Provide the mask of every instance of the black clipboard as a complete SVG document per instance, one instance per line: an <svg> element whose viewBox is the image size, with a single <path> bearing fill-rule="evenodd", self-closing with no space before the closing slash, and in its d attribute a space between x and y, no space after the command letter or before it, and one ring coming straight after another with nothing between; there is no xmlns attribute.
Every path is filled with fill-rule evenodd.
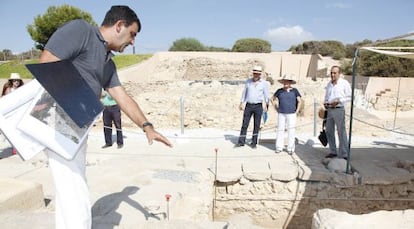
<svg viewBox="0 0 414 229"><path fill-rule="evenodd" d="M103 110L103 106L102 104L91 88L70 60L61 60L61 61L37 64L27 64L26 66L33 75L44 88L53 98L71 119L81 128L91 125L95 119Z"/></svg>

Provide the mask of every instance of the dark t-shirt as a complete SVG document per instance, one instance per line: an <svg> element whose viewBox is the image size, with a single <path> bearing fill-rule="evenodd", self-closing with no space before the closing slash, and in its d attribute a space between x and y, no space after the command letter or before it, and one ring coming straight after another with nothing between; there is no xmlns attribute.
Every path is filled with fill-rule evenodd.
<svg viewBox="0 0 414 229"><path fill-rule="evenodd" d="M45 49L49 51L60 59L66 59L71 60L81 75L91 87L95 94L99 97L101 93L102 88L109 88L121 85L117 74L115 65L111 58L113 54L107 50L107 45L98 28L95 27L83 20L74 20L65 24L54 33L46 44Z"/></svg>
<svg viewBox="0 0 414 229"><path fill-rule="evenodd" d="M297 97L301 97L300 93L299 92L296 88L292 88L291 87L289 91L282 89L284 88L279 88L274 94L274 96L278 98L279 104L279 113L287 114L291 114L296 112L297 108Z"/></svg>

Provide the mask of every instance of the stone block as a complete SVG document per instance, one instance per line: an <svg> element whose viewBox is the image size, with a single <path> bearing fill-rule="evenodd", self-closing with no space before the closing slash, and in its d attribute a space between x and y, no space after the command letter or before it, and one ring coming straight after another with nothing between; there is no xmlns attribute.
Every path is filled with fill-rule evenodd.
<svg viewBox="0 0 414 229"><path fill-rule="evenodd" d="M242 163L243 174L245 178L251 181L262 181L269 180L271 177L271 172L267 161L259 160L253 160L249 161L246 161Z"/></svg>
<svg viewBox="0 0 414 229"><path fill-rule="evenodd" d="M393 228L414 228L414 210L409 209L409 210L380 211L367 214L357 215L353 215L346 212L338 211L330 209L321 209L313 214L312 229L326 228L345 229L351 228L355 229L372 228L384 229Z"/></svg>
<svg viewBox="0 0 414 229"><path fill-rule="evenodd" d="M230 160L220 159L217 170L217 180L218 182L229 183L238 182L243 175L242 168L242 162L235 160Z"/></svg>
<svg viewBox="0 0 414 229"><path fill-rule="evenodd" d="M0 178L0 214L9 211L18 211L33 210L41 208L45 206L44 197L43 192L42 185L37 183L32 182L13 179Z"/></svg>
<svg viewBox="0 0 414 229"><path fill-rule="evenodd" d="M269 161L269 165L271 172L271 177L273 180L286 181L291 181L297 178L298 176L299 171L298 170L298 166L291 160L281 160L275 159Z"/></svg>

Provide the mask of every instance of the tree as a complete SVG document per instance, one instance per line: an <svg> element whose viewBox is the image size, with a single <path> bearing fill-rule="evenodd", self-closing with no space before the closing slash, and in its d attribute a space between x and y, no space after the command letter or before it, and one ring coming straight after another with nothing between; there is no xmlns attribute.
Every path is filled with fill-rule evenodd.
<svg viewBox="0 0 414 229"><path fill-rule="evenodd" d="M303 43L296 46L293 46L288 50L295 54L319 54L323 56L330 56L334 59L340 60L340 59L344 58L346 54L346 50L344 45L341 42L332 40L328 40L324 41L309 41L303 42Z"/></svg>
<svg viewBox="0 0 414 229"><path fill-rule="evenodd" d="M232 52L244 52L263 53L270 53L271 51L271 45L268 41L256 38L247 38L243 39L240 39L236 41L232 48Z"/></svg>
<svg viewBox="0 0 414 229"><path fill-rule="evenodd" d="M169 49L169 51L206 51L206 49L203 44L196 39L194 38L182 38L173 42L173 44Z"/></svg>
<svg viewBox="0 0 414 229"><path fill-rule="evenodd" d="M5 61L8 60L12 59L13 58L13 54L11 50L7 49L3 49L1 52L1 57L0 55L1 60Z"/></svg>
<svg viewBox="0 0 414 229"><path fill-rule="evenodd" d="M364 51L360 51L359 54L358 67L358 71L361 75L372 76L398 77L405 77L414 75L414 59L407 59L384 55L382 54ZM386 43L379 43L372 46L394 47L414 47L414 40L397 40ZM399 49L403 52L403 48Z"/></svg>
<svg viewBox="0 0 414 229"><path fill-rule="evenodd" d="M31 37L35 42L37 48L43 51L43 49L51 35L62 25L67 22L71 20L78 19L82 19L96 26L96 22L94 22L90 13L81 10L75 7L68 5L63 5L59 7L54 6L50 6L47 10L45 14L36 16L34 19L34 23L27 26L27 30Z"/></svg>
<svg viewBox="0 0 414 229"><path fill-rule="evenodd" d="M370 40L366 39L361 42L356 42L353 44L347 44L345 47L345 57L348 58L353 58L355 54L355 51L358 47L365 46L368 44L370 44L373 42Z"/></svg>

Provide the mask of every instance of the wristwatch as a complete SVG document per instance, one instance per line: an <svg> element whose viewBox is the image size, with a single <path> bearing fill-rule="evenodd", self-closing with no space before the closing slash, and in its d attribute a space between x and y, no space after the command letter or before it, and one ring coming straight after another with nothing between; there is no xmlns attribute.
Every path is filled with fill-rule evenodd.
<svg viewBox="0 0 414 229"><path fill-rule="evenodd" d="M153 127L153 124L150 122L147 121L143 123L142 126L143 131L145 132L145 127L149 126Z"/></svg>

